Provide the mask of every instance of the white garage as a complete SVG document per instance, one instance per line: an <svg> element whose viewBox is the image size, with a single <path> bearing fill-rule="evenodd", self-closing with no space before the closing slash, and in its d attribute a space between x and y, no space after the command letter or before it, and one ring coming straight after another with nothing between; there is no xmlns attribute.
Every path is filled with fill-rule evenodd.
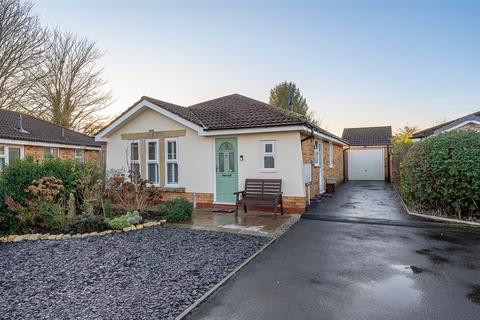
<svg viewBox="0 0 480 320"><path fill-rule="evenodd" d="M384 126L380 127L345 128L341 137L349 143L350 147L347 152L347 174L348 180L377 180L381 181L390 179L390 159L389 152L391 144L392 130L390 126Z"/></svg>
<svg viewBox="0 0 480 320"><path fill-rule="evenodd" d="M384 152L384 148L364 148L360 149L348 149L348 180L385 180Z"/></svg>

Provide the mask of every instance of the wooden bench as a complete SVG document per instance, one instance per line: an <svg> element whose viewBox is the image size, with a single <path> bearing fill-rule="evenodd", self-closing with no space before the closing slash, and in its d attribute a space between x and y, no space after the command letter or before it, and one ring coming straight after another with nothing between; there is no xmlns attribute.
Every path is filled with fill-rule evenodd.
<svg viewBox="0 0 480 320"><path fill-rule="evenodd" d="M270 207L274 209L274 213L276 216L278 207L280 207L281 214L283 215L283 206L281 186L283 180L279 179L245 179L245 187L244 191L235 192L236 198L236 211L235 215L238 215L238 209L240 205L243 205L245 214L247 211L247 205L262 207Z"/></svg>

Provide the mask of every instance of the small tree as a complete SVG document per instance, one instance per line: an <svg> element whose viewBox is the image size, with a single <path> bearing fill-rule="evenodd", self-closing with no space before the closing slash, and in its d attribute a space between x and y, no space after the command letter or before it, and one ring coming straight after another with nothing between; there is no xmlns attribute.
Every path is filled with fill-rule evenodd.
<svg viewBox="0 0 480 320"><path fill-rule="evenodd" d="M299 89L294 82L290 82L284 81L272 88L270 92L269 104L289 111L289 106L290 100L293 105L293 112L304 116L306 120L316 125L319 125L319 121L315 118L315 114L311 111L309 111L309 108L305 98L304 98Z"/></svg>
<svg viewBox="0 0 480 320"><path fill-rule="evenodd" d="M406 125L396 131L392 138L392 179L395 181L399 179L400 175L400 169L401 163L405 155L414 142L411 138L414 132L418 130L416 126L410 126Z"/></svg>

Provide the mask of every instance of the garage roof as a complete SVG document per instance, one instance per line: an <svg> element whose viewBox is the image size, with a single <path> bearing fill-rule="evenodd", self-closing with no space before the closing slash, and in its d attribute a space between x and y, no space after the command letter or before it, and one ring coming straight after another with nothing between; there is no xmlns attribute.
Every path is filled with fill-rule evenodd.
<svg viewBox="0 0 480 320"><path fill-rule="evenodd" d="M370 146L391 145L392 131L391 126L380 126L378 127L369 127L349 128L345 128L343 131L342 138L347 141L350 145L355 146Z"/></svg>

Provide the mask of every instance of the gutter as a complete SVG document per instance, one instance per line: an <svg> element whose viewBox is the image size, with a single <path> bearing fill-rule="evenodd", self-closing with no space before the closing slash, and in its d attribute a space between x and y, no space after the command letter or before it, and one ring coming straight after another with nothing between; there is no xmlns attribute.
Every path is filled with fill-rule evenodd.
<svg viewBox="0 0 480 320"><path fill-rule="evenodd" d="M343 146L350 146L345 142L343 141L328 135L322 133L315 130L315 127L309 124L304 124L304 127L302 131L307 134L310 134L310 132L314 132L314 136L328 140L334 142Z"/></svg>

